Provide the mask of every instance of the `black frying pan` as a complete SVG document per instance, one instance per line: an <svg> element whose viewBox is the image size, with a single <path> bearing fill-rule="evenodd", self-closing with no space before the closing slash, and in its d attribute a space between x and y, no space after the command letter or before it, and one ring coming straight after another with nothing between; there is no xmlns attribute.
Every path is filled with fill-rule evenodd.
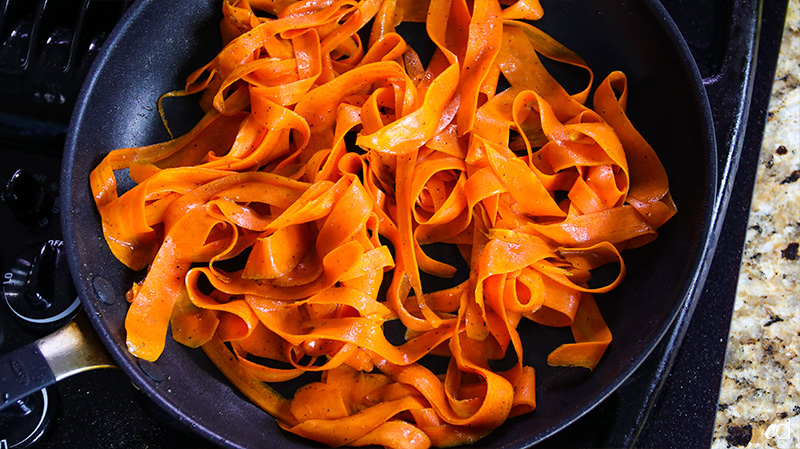
<svg viewBox="0 0 800 449"><path fill-rule="evenodd" d="M615 339L593 374L580 368L553 368L545 363L547 354L561 343L570 341L569 330L527 326L520 331L526 346L526 363L536 367L538 409L531 414L511 419L475 447L526 448L559 431L599 403L629 377L662 338L673 319L702 281L702 273L714 239L710 231L716 187L716 153L713 126L703 84L689 51L663 7L655 0L544 0L545 17L536 24L583 57L600 80L611 70L622 69L629 77L629 116L657 151L669 175L678 214L660 230L660 238L650 245L624 254L629 270L624 284L613 292L597 299ZM106 246L89 187L88 174L110 149L155 143L167 139L155 108L159 94L182 87L186 75L215 55L220 45L218 34L220 7L216 1L187 0L166 2L142 1L135 4L107 41L88 78L75 111L66 144L61 186L64 236L74 281L90 321L116 362L145 394L176 418L216 444L229 447L272 447L295 448L320 446L280 431L273 418L255 406L233 388L199 350L190 350L169 340L161 358L153 364L137 362L126 350L123 324L127 306L123 293L142 273L132 273L116 261ZM193 101L175 100L166 106L174 131L186 131L201 114ZM574 76L567 69L562 76Z"/></svg>

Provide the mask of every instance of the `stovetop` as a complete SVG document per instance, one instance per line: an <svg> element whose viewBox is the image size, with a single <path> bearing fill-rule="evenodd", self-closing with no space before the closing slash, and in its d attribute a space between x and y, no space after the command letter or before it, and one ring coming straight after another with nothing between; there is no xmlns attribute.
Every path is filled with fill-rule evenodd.
<svg viewBox="0 0 800 449"><path fill-rule="evenodd" d="M727 339L755 173L785 15L787 0L662 0L689 44L703 76L715 121L720 172L717 227L721 236L703 288L695 293L660 346L623 386L586 416L536 447L587 448L691 448L710 447ZM58 253L60 236L58 203L61 151L72 107L95 54L130 2L126 1L57 0L19 1L0 1L0 151L0 186L6 185L0 207L0 269L4 274L4 298L13 297L20 271L28 268L31 257L46 260L53 272L65 269ZM0 411L0 447L66 448L198 448L211 446L167 418L117 370L97 370L70 377L17 405ZM57 291L64 302L56 319L20 319L5 301L0 301L0 353L4 353L45 335L74 316L72 291L62 285ZM60 284L58 275L50 273L50 284Z"/></svg>

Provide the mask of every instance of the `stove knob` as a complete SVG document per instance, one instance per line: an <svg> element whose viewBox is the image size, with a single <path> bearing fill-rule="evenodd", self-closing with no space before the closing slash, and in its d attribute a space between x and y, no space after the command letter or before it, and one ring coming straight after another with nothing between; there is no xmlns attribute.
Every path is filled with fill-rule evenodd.
<svg viewBox="0 0 800 449"><path fill-rule="evenodd" d="M22 448L33 447L46 433L54 419L56 407L54 403L56 396L51 388L45 388L40 391L20 400L13 404L0 410L0 448Z"/></svg>
<svg viewBox="0 0 800 449"><path fill-rule="evenodd" d="M45 187L35 176L24 170L19 169L10 177L1 196L11 210L17 220L27 226L36 226L43 228L51 222L55 200Z"/></svg>
<svg viewBox="0 0 800 449"><path fill-rule="evenodd" d="M33 244L24 248L12 262L8 271L4 274L3 297L14 317L26 328L46 333L53 331L72 319L79 309L80 302L71 279L62 240L49 240L41 244Z"/></svg>

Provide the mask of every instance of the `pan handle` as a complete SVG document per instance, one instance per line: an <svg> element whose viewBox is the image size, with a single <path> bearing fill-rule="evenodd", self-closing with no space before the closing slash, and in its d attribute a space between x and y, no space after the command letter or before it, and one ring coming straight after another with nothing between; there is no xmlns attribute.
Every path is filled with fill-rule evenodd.
<svg viewBox="0 0 800 449"><path fill-rule="evenodd" d="M81 311L74 320L52 333L0 357L0 410L56 382L72 375L92 369L117 367L94 332L85 314Z"/></svg>

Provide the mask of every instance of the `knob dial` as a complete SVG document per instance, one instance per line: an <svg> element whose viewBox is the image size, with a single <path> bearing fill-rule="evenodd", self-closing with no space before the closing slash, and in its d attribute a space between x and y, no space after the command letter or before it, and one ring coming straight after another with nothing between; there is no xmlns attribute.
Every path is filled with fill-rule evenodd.
<svg viewBox="0 0 800 449"><path fill-rule="evenodd" d="M3 297L14 317L27 328L44 332L51 332L71 320L78 311L80 303L70 275L62 240L51 239L42 243L34 244L24 247L12 262L8 271L4 274Z"/></svg>
<svg viewBox="0 0 800 449"><path fill-rule="evenodd" d="M25 170L19 169L8 180L2 194L2 198L18 221L26 226L44 228L52 222L52 217L56 203L53 195L38 178Z"/></svg>
<svg viewBox="0 0 800 449"><path fill-rule="evenodd" d="M43 437L53 421L57 407L54 402L58 398L50 388L46 388L0 410L0 447L15 448L20 449L34 446Z"/></svg>

